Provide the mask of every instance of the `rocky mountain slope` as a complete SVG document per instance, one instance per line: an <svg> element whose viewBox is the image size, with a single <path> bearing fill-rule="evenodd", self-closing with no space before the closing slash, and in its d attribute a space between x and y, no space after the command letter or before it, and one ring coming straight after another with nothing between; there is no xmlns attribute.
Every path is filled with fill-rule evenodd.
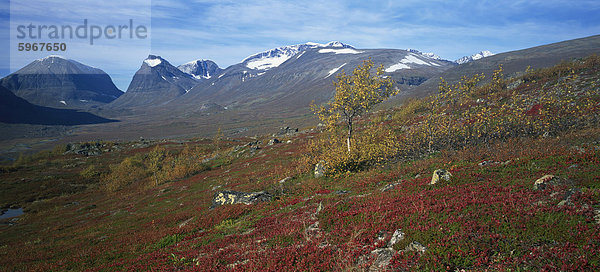
<svg viewBox="0 0 600 272"><path fill-rule="evenodd" d="M126 93L118 99L112 102L109 107L115 109L154 106L158 106L168 102L188 92L194 86L199 82L192 75L184 72L172 65L167 61L159 56L150 55L142 63L141 67L134 75Z"/></svg>
<svg viewBox="0 0 600 272"><path fill-rule="evenodd" d="M193 61L180 65L176 67L183 72L191 75L195 78L199 80L205 79L209 79L214 76L218 76L222 70L217 64L210 60L204 60L201 59Z"/></svg>
<svg viewBox="0 0 600 272"><path fill-rule="evenodd" d="M306 110L311 102L321 103L331 98L334 90L332 83L336 74L343 70L349 72L369 57L378 65L383 64L387 75L395 79L400 88L415 86L455 65L451 62L438 59L423 53L391 49L357 49L339 42L331 42L327 44L308 43L277 48L250 56L240 63L224 69L219 76L201 82L184 95L170 102L167 106L191 111L199 103L212 102L225 106L231 110L252 108L276 112Z"/></svg>
<svg viewBox="0 0 600 272"><path fill-rule="evenodd" d="M6 88L27 101L37 105L61 108L87 108L94 106L102 105L113 101L123 94L114 84L109 76L102 70L85 65L74 60L67 59L59 56L49 56L45 58L36 60L12 74L0 80L0 85Z"/></svg>

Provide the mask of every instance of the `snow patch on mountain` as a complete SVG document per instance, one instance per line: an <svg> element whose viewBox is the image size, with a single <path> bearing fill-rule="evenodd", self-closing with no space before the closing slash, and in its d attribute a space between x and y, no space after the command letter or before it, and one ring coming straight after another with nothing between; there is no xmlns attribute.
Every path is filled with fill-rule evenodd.
<svg viewBox="0 0 600 272"><path fill-rule="evenodd" d="M431 59L438 60L442 60L442 58L436 54L429 52L422 52L418 50L414 49L408 49L406 50L412 53L420 55Z"/></svg>
<svg viewBox="0 0 600 272"><path fill-rule="evenodd" d="M363 51L359 51L351 48L345 48L343 49L321 49L317 52L322 53L327 53L344 54L358 54L363 53Z"/></svg>
<svg viewBox="0 0 600 272"><path fill-rule="evenodd" d="M281 55L269 57L262 58L258 59L248 62L246 66L251 69L266 70L276 67L277 67L292 57L290 55L282 54Z"/></svg>
<svg viewBox="0 0 600 272"><path fill-rule="evenodd" d="M327 78L334 74L335 73L340 69L348 63L345 63L341 65L340 66L329 71L327 76L324 78Z"/></svg>
<svg viewBox="0 0 600 272"><path fill-rule="evenodd" d="M154 67L162 63L161 59L159 58L155 58L151 59L149 58L145 60L144 59L144 64L145 62L148 66L153 67Z"/></svg>
<svg viewBox="0 0 600 272"><path fill-rule="evenodd" d="M334 41L324 44L309 42L302 44L293 45L280 47L252 55L246 58L242 61L249 69L266 70L271 69L279 66L292 57L304 52L309 49L318 48L334 48L352 49L353 51L353 47L336 41Z"/></svg>
<svg viewBox="0 0 600 272"><path fill-rule="evenodd" d="M465 56L461 58L456 60L455 63L459 64L463 64L468 62L478 60L487 57L495 55L495 54L487 50L485 50L478 53L474 54L470 56Z"/></svg>
<svg viewBox="0 0 600 272"><path fill-rule="evenodd" d="M183 64L176 67L181 71L194 77L194 78L199 80L204 79L210 79L214 74L218 74L220 70L217 64L209 60L200 59L192 61Z"/></svg>
<svg viewBox="0 0 600 272"><path fill-rule="evenodd" d="M65 60L69 60L63 56L59 55L49 55L41 59L38 59L38 61L41 61L50 60L54 58L64 59Z"/></svg>
<svg viewBox="0 0 600 272"><path fill-rule="evenodd" d="M392 65L386 69L385 68L385 72L391 73L392 72L403 69L410 69L410 66L407 65L403 63L399 63Z"/></svg>
<svg viewBox="0 0 600 272"><path fill-rule="evenodd" d="M425 65L432 66L429 63L424 61L412 54L410 54L406 56L401 62L406 64L408 63L412 63L420 65Z"/></svg>
<svg viewBox="0 0 600 272"><path fill-rule="evenodd" d="M440 66L436 64L435 63L423 60L421 56L414 53L410 53L402 59L399 63L392 65L386 69L384 71L389 73L402 69L411 69L411 68L408 64L424 65L429 66Z"/></svg>

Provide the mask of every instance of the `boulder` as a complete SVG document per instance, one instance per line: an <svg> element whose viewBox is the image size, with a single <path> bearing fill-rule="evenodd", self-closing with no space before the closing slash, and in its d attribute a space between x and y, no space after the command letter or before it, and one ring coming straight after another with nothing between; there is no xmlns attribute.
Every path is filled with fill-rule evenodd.
<svg viewBox="0 0 600 272"><path fill-rule="evenodd" d="M211 208L223 205L230 204L237 204L242 203L248 205L254 204L258 202L267 201L272 200L273 196L265 191L246 193L248 192L226 191L221 191L216 193L213 199L213 203Z"/></svg>
<svg viewBox="0 0 600 272"><path fill-rule="evenodd" d="M271 139L268 143L269 146L280 143L282 142L278 139L276 138L274 138L272 139Z"/></svg>
<svg viewBox="0 0 600 272"><path fill-rule="evenodd" d="M405 251L415 251L421 253L421 254L425 252L427 248L418 242L416 241L412 241L404 250Z"/></svg>
<svg viewBox="0 0 600 272"><path fill-rule="evenodd" d="M573 182L568 180L554 175L548 174L540 178L535 181L533 186L534 190L544 190L552 186L563 185L574 185L571 183Z"/></svg>
<svg viewBox="0 0 600 272"><path fill-rule="evenodd" d="M393 189L397 186L401 184L400 182L398 182L394 183L388 184L381 188L380 190L381 192L385 192Z"/></svg>
<svg viewBox="0 0 600 272"><path fill-rule="evenodd" d="M320 161L320 162L316 164L314 170L314 174L315 178L319 178L324 176L326 171L326 162L324 161Z"/></svg>
<svg viewBox="0 0 600 272"><path fill-rule="evenodd" d="M433 185L440 181L442 179L446 181L449 181L452 175L451 174L449 171L442 169L438 169L434 171L431 181L429 184L429 185Z"/></svg>
<svg viewBox="0 0 600 272"><path fill-rule="evenodd" d="M404 240L405 236L405 234L401 229L397 229L393 234L388 244L389 247L391 247L397 243L398 242Z"/></svg>
<svg viewBox="0 0 600 272"><path fill-rule="evenodd" d="M394 249L390 248L382 248L378 249L375 249L370 253L376 255L376 259L372 265L370 266L369 271L385 271L391 260L394 256L396 253Z"/></svg>

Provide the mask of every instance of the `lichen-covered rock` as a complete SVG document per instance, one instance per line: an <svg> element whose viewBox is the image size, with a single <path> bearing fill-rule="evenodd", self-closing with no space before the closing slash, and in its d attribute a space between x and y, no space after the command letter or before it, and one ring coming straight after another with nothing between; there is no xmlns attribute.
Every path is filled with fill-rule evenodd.
<svg viewBox="0 0 600 272"><path fill-rule="evenodd" d="M257 202L268 201L272 200L273 196L265 191L246 193L247 192L227 191L221 191L216 193L213 199L212 208L223 205L230 204L237 204L242 203L248 205L253 204Z"/></svg>
<svg viewBox="0 0 600 272"><path fill-rule="evenodd" d="M570 187L573 185L573 182L567 179L561 178L557 176L553 175L544 175L544 176L538 179L534 182L533 188L536 190L544 190L549 187L553 186L562 185L566 185Z"/></svg>
<svg viewBox="0 0 600 272"><path fill-rule="evenodd" d="M434 171L431 181L429 184L429 185L433 185L440 181L442 179L446 181L449 181L452 175L451 174L449 171L442 169L438 169Z"/></svg>
<svg viewBox="0 0 600 272"><path fill-rule="evenodd" d="M390 248L379 248L381 249L376 249L371 252L371 254L377 255L376 259L372 265L370 266L369 271L385 271L391 260L397 252L394 249Z"/></svg>
<svg viewBox="0 0 600 272"><path fill-rule="evenodd" d="M544 176L538 179L534 182L533 188L536 190L543 190L549 185L555 182L552 181L556 178L554 175L544 175Z"/></svg>

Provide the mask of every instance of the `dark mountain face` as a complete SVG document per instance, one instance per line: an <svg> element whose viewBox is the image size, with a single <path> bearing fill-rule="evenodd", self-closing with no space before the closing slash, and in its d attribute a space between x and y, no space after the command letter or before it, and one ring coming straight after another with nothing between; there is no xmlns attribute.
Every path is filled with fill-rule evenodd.
<svg viewBox="0 0 600 272"><path fill-rule="evenodd" d="M74 125L93 124L111 122L115 121L107 119L85 112L81 112L70 109L58 109L34 105L21 98L16 96L12 92L5 88L0 86L0 122L13 124L17 123L26 124L57 125Z"/></svg>
<svg viewBox="0 0 600 272"><path fill-rule="evenodd" d="M201 80L205 79L209 79L214 76L218 76L222 70L215 62L208 60L197 60L180 65L177 67L179 70L192 76L196 79Z"/></svg>
<svg viewBox="0 0 600 272"><path fill-rule="evenodd" d="M73 108L86 108L95 105L99 105L108 103L114 100L123 94L114 84L109 76L102 70L88 66L75 61L66 59L58 56L50 56L48 57L34 61L16 72L4 78L0 81L0 85L4 87L33 104L52 107Z"/></svg>
<svg viewBox="0 0 600 272"><path fill-rule="evenodd" d="M159 56L150 55L142 64L140 68L134 76L128 88L128 91L108 106L115 108L131 108L150 105L154 106L161 105L184 94L199 82L190 75L181 71Z"/></svg>
<svg viewBox="0 0 600 272"><path fill-rule="evenodd" d="M438 59L418 52L390 49L357 49L341 43L331 43L324 45L310 43L303 45L290 46L274 49L248 57L242 63L231 66L222 71L220 75L201 82L187 93L170 102L167 106L193 111L198 109L197 105L210 102L225 106L229 109L243 108L259 109L263 112L283 112L306 111L313 100L318 104L327 101L333 96L335 75L343 70L348 74L365 60L371 58L377 67L383 63L387 76L391 76L401 89L410 88L427 80L456 65L452 62Z"/></svg>

